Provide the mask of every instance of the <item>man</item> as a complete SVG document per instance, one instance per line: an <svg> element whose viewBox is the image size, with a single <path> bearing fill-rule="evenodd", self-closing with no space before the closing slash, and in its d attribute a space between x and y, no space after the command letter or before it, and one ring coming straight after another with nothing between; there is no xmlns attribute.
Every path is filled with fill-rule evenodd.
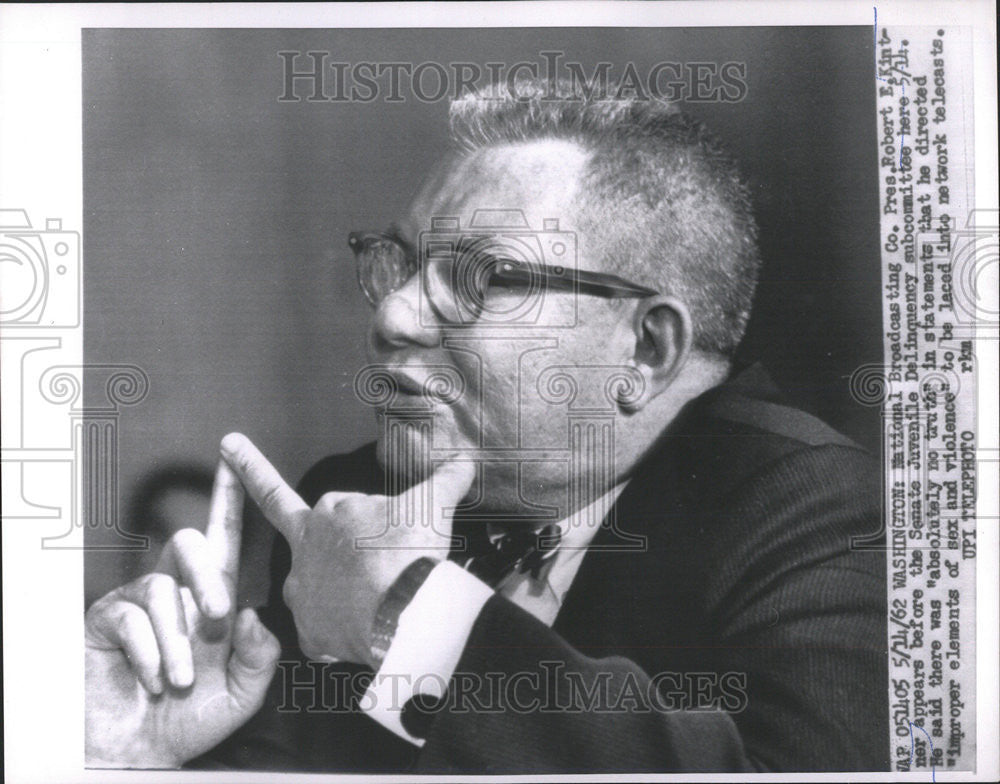
<svg viewBox="0 0 1000 784"><path fill-rule="evenodd" d="M746 326L759 263L755 223L734 166L707 131L668 104L587 97L562 84L523 83L466 97L451 106L456 150L436 171L398 227L350 236L363 289L375 307L369 341L373 364L358 380L359 394L379 405L377 445L318 463L294 491L244 436L224 438L208 529L177 533L154 573L114 591L89 609L87 620L87 752L93 766L224 766L302 770L496 773L622 771L868 770L888 766L884 563L880 553L851 550L851 539L879 528L878 466L854 444L803 412L785 406L759 367L735 373L731 360ZM285 538L275 552L270 606L234 614L243 486Z"/></svg>

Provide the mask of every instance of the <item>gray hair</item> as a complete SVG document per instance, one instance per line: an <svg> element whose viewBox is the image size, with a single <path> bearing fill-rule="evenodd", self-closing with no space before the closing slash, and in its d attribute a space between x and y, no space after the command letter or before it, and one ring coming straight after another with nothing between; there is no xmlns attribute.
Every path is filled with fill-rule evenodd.
<svg viewBox="0 0 1000 784"><path fill-rule="evenodd" d="M450 112L452 138L459 150L470 152L501 145L546 139L563 139L577 143L590 154L582 185L586 197L576 224L623 275L684 300L692 316L695 348L731 358L746 329L760 265L756 226L747 189L732 158L702 124L681 111L676 105L661 100L608 98L575 82L527 80L508 85L494 85L465 95L452 102Z"/></svg>

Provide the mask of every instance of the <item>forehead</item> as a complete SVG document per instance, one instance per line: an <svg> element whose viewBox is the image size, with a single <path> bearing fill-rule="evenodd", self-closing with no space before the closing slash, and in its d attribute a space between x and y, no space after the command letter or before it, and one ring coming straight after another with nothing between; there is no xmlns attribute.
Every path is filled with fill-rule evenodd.
<svg viewBox="0 0 1000 784"><path fill-rule="evenodd" d="M556 218L563 230L573 229L574 203L578 196L583 172L590 156L581 146L572 141L551 139L487 148L444 163L437 169L411 207L400 227L410 238L429 228L432 217L459 217L463 226L468 226L474 212L479 209L523 211L531 229L541 229L544 220Z"/></svg>

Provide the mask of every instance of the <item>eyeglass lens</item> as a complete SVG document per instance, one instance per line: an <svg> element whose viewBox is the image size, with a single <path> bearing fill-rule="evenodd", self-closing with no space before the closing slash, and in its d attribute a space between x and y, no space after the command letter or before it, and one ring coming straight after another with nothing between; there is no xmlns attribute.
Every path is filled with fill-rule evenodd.
<svg viewBox="0 0 1000 784"><path fill-rule="evenodd" d="M405 251L399 244L388 238L370 237L362 239L352 237L351 242L356 251L358 266L359 282L366 295L372 303L377 305L390 294L402 287L416 271L416 264L408 260Z"/></svg>
<svg viewBox="0 0 1000 784"><path fill-rule="evenodd" d="M472 244L457 251L452 243L445 243L427 246L422 266L423 290L435 311L444 321L455 324L467 324L483 319L505 323L535 301L541 293L542 280L529 263L496 255L498 248ZM367 297L376 306L390 294L402 287L417 270L417 264L399 243L388 237L352 234L349 241L357 256L359 282ZM505 291L512 283L518 292L512 297L487 298L494 290Z"/></svg>

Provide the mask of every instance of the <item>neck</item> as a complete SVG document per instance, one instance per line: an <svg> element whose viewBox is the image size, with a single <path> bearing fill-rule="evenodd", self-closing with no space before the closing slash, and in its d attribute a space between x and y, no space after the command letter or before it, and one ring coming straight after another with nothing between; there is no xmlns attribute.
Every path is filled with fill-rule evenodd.
<svg viewBox="0 0 1000 784"><path fill-rule="evenodd" d="M639 463L647 457L664 432L691 401L724 382L730 371L730 363L693 354L681 372L670 385L652 398L638 411L631 415L616 417L616 482L629 477Z"/></svg>

